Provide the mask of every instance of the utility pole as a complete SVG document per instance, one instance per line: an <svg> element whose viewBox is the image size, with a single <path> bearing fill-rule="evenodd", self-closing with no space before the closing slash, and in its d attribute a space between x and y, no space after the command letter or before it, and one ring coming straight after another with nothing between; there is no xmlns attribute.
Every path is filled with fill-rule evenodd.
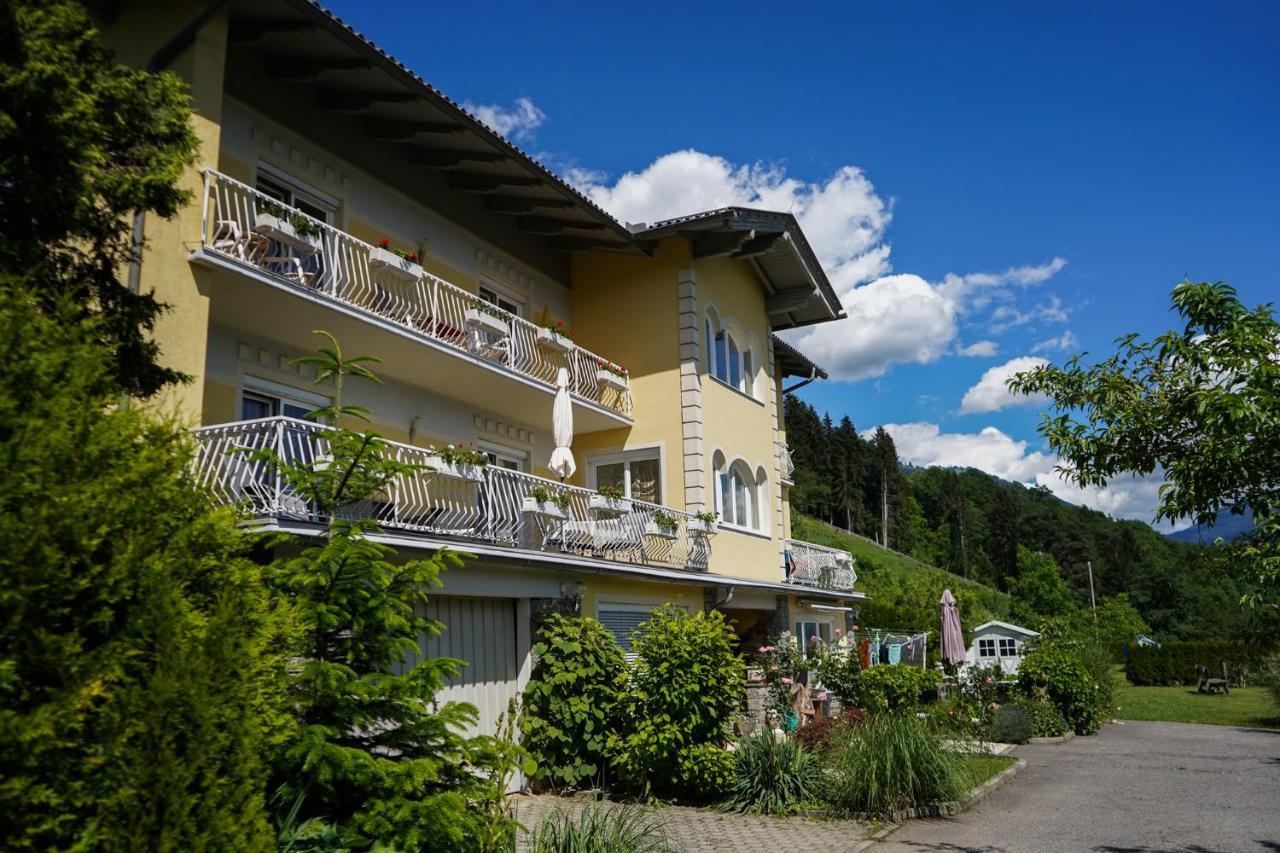
<svg viewBox="0 0 1280 853"><path fill-rule="evenodd" d="M1096 600L1094 590L1094 585L1091 560L1088 560L1087 565L1090 589L1091 607L1095 629L1095 640L1097 637L1097 629Z"/></svg>

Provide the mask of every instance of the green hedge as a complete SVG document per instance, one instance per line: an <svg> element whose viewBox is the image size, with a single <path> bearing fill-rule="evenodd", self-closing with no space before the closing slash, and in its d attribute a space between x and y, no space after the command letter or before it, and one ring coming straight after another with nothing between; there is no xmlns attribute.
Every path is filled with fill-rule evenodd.
<svg viewBox="0 0 1280 853"><path fill-rule="evenodd" d="M1231 669L1257 670L1266 652L1262 649L1234 642L1219 640L1200 641L1167 641L1162 648L1130 646L1125 668L1128 681L1135 686L1169 685L1194 685L1198 679L1196 667L1201 664L1209 669L1211 677L1221 677L1222 665L1225 661Z"/></svg>

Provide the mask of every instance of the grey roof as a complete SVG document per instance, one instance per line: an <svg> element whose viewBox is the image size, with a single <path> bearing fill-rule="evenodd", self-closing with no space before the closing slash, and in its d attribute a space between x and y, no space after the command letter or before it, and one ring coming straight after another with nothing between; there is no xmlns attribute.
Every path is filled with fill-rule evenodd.
<svg viewBox="0 0 1280 853"><path fill-rule="evenodd" d="M811 360L792 345L776 334L771 336L774 347L775 366L779 375L783 377L796 376L807 378L814 377L825 379L829 378L827 372Z"/></svg>
<svg viewBox="0 0 1280 853"><path fill-rule="evenodd" d="M678 234L694 242L694 258L725 254L748 260L754 267L766 289L766 306L774 329L792 328L844 317L843 307L794 215L788 213L733 206L670 219L632 230L637 238L657 239Z"/></svg>

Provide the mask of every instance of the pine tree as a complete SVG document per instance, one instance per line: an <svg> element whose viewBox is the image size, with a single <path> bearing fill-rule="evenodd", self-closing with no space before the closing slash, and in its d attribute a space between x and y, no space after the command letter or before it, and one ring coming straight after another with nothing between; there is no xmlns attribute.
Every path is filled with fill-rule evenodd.
<svg viewBox="0 0 1280 853"><path fill-rule="evenodd" d="M140 410L117 407L121 388L103 356L101 324L56 304L43 310L13 281L0 281L0 529L0 846L7 850L262 850L275 848L264 805L267 772L259 751L283 734L283 657L278 651L286 623L265 590L259 567L242 554L245 542L231 510L215 511L186 474L192 450L187 433Z"/></svg>
<svg viewBox="0 0 1280 853"><path fill-rule="evenodd" d="M987 552L993 568L995 585L998 589L1007 590L1009 581L1017 575L1017 550L1019 539L1018 507L1008 488L997 488L994 493L992 503L988 515L988 533Z"/></svg>
<svg viewBox="0 0 1280 853"><path fill-rule="evenodd" d="M873 463L873 476L868 480L874 491L879 513L878 528L880 544L887 548L896 540L895 523L906 481L902 475L893 438L881 427L877 427L871 440Z"/></svg>
<svg viewBox="0 0 1280 853"><path fill-rule="evenodd" d="M475 706L451 702L433 708L436 693L466 662L446 658L422 659L408 668L402 665L423 639L439 635L443 626L420 615L429 590L440 586L440 572L461 560L443 550L426 559L399 560L393 549L374 540L380 530L374 520L345 518L342 509L387 491L397 478L415 475L415 466L393 460L378 436L336 425L368 419L366 409L342 403L345 381L352 377L378 381L365 365L379 360L369 356L345 357L331 335L318 355L299 359L316 367L316 382L333 381L332 404L312 414L330 424L319 436L325 464L291 463L265 452L260 458L274 465L327 524L320 539L278 559L267 573L273 587L295 603L304 638L291 688L297 710L298 734L283 750L276 765L284 804L299 805L299 815L331 826L340 838L357 838L405 849L452 849L463 844L474 827L467 801L480 798L479 775L493 745L483 738L467 739L461 732L476 721Z"/></svg>

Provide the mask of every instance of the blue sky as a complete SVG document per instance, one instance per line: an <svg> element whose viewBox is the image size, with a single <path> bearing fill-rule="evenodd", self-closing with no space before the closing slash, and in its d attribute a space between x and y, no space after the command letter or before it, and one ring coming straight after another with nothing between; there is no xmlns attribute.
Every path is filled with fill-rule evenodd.
<svg viewBox="0 0 1280 853"><path fill-rule="evenodd" d="M844 378L812 386L802 395L821 409L851 416L860 429L891 423L903 453L919 463L972 464L1025 483L1049 478L1052 465L1035 430L1039 410L978 391L985 372L1026 356L1060 359L1074 350L1106 351L1112 339L1131 330L1151 335L1169 327L1168 290L1182 278L1229 280L1251 304L1280 297L1280 3L1043 4L995 3L700 4L696 3L460 5L436 11L411 2L358 3L347 0L331 7L361 32L571 179L621 219L650 221L732 201L794 208L845 299L852 320L796 343ZM1054 489L1118 515L1150 519L1154 480L1079 495Z"/></svg>

